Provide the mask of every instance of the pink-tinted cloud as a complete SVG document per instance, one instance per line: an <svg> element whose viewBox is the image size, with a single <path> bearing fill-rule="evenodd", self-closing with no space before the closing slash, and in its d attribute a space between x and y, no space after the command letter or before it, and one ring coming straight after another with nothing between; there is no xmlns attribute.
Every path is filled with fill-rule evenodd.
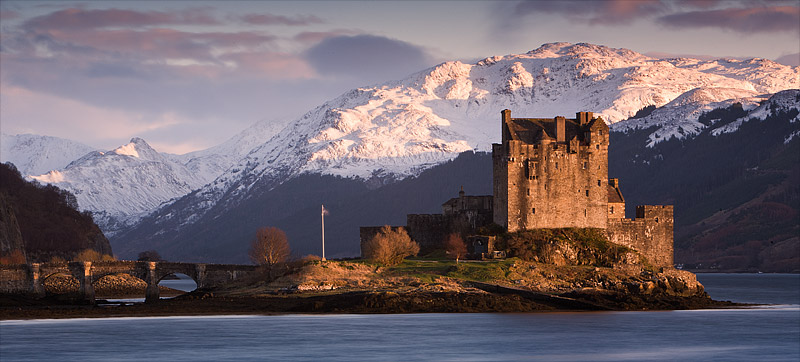
<svg viewBox="0 0 800 362"><path fill-rule="evenodd" d="M267 52L238 52L224 55L221 60L234 63L238 72L245 74L257 74L268 77L271 79L310 79L317 75L314 69L310 66L306 60L294 54Z"/></svg>
<svg viewBox="0 0 800 362"><path fill-rule="evenodd" d="M266 13L260 14L249 14L236 17L236 19L250 25L278 25L299 26L306 25L321 24L325 22L324 20L318 17L310 15L299 15L291 17Z"/></svg>
<svg viewBox="0 0 800 362"><path fill-rule="evenodd" d="M333 29L335 30L320 32L302 32L294 36L293 39L301 43L308 44L313 44L318 43L326 39L346 35L356 35L363 32L360 31L347 29Z"/></svg>
<svg viewBox="0 0 800 362"><path fill-rule="evenodd" d="M780 32L787 31L800 32L800 6L765 6L763 7L741 8L732 8L683 12L660 16L656 21L660 24L675 28L719 28L744 33L767 32Z"/></svg>
<svg viewBox="0 0 800 362"><path fill-rule="evenodd" d="M16 11L12 10L0 10L0 20L8 20L15 19L20 17L20 13Z"/></svg>
<svg viewBox="0 0 800 362"><path fill-rule="evenodd" d="M138 27L168 25L216 25L221 24L206 9L190 9L172 12L150 11L145 12L120 9L93 9L69 8L29 19L24 23L23 27L30 30L42 31L49 30L67 30L98 29L116 27Z"/></svg>
<svg viewBox="0 0 800 362"><path fill-rule="evenodd" d="M172 29L156 28L141 31L131 30L75 31L52 31L48 34L53 40L62 43L67 43L119 54L129 54L134 58L156 60L166 58L194 59L200 61L211 61L215 59L214 53L215 49L224 48L247 47L247 48L268 45L276 40L274 36L251 32L238 32L234 33L212 32L201 33L185 32Z"/></svg>
<svg viewBox="0 0 800 362"><path fill-rule="evenodd" d="M651 16L655 13L660 13L668 9L667 4L660 0L595 0L591 1L575 0L567 0L563 1L524 1L517 3L513 10L513 17L533 15L541 15L554 14L563 16L574 21L578 21L588 25L619 25L628 24L637 19Z"/></svg>

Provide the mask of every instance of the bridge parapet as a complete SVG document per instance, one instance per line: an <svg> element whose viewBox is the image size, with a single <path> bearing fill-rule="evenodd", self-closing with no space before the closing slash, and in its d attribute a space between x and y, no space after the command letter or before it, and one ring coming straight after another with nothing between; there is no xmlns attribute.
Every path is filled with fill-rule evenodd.
<svg viewBox="0 0 800 362"><path fill-rule="evenodd" d="M79 281L81 298L90 303L94 303L94 292L93 283L104 276L118 274L128 274L143 280L148 284L145 295L147 302L157 301L160 297L158 283L166 276L178 273L185 274L194 280L198 288L208 288L221 286L241 279L251 275L256 271L256 267L252 265L188 263L174 262L114 261L101 262L37 263L32 264L0 265L0 293L31 294L40 297L45 296L44 280L53 275L61 273L71 275Z"/></svg>

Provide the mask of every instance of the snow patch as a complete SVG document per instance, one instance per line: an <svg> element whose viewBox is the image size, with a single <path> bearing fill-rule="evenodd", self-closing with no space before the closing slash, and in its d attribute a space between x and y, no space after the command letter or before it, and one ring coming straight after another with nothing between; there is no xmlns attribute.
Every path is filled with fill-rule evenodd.
<svg viewBox="0 0 800 362"><path fill-rule="evenodd" d="M139 158L139 154L137 151L136 146L134 143L130 143L122 146L112 151L115 153L121 155L125 155L134 157Z"/></svg>
<svg viewBox="0 0 800 362"><path fill-rule="evenodd" d="M60 183L66 181L63 173L57 170L53 170L44 175L36 176L29 177L40 182L47 183Z"/></svg>

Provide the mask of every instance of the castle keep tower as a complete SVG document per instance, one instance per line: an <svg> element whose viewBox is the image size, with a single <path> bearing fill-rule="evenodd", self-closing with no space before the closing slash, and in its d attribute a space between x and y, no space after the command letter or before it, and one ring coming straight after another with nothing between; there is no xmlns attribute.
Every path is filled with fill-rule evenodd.
<svg viewBox="0 0 800 362"><path fill-rule="evenodd" d="M523 229L577 227L582 228L607 228L609 187L608 176L608 127L601 118L595 118L591 112L578 112L575 119L556 117L552 119L536 118L511 118L511 110L502 110L502 144L494 144L492 149L493 161L494 223L506 227L511 232Z"/></svg>
<svg viewBox="0 0 800 362"><path fill-rule="evenodd" d="M493 221L512 232L527 229L576 227L604 229L609 241L635 249L655 265L668 267L673 265L673 207L669 205L645 205L636 207L636 217L632 219L625 218L626 204L617 179L608 179L608 161L609 129L601 118L595 118L591 112L578 112L575 119L556 117L552 119L530 118L511 118L510 109L501 112L502 144L493 144Z"/></svg>

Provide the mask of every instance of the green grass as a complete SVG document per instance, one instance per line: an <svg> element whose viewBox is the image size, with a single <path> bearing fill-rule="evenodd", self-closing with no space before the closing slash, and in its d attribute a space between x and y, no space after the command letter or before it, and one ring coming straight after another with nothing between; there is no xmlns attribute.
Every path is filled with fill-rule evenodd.
<svg viewBox="0 0 800 362"><path fill-rule="evenodd" d="M427 261L415 260L406 260L401 264L387 268L386 273L399 276L407 276L419 278L422 282L431 283L435 282L440 277L447 277L465 280L491 282L506 279L511 267L515 263L516 258L506 260L494 261L466 262L462 261L458 263L452 260Z"/></svg>

